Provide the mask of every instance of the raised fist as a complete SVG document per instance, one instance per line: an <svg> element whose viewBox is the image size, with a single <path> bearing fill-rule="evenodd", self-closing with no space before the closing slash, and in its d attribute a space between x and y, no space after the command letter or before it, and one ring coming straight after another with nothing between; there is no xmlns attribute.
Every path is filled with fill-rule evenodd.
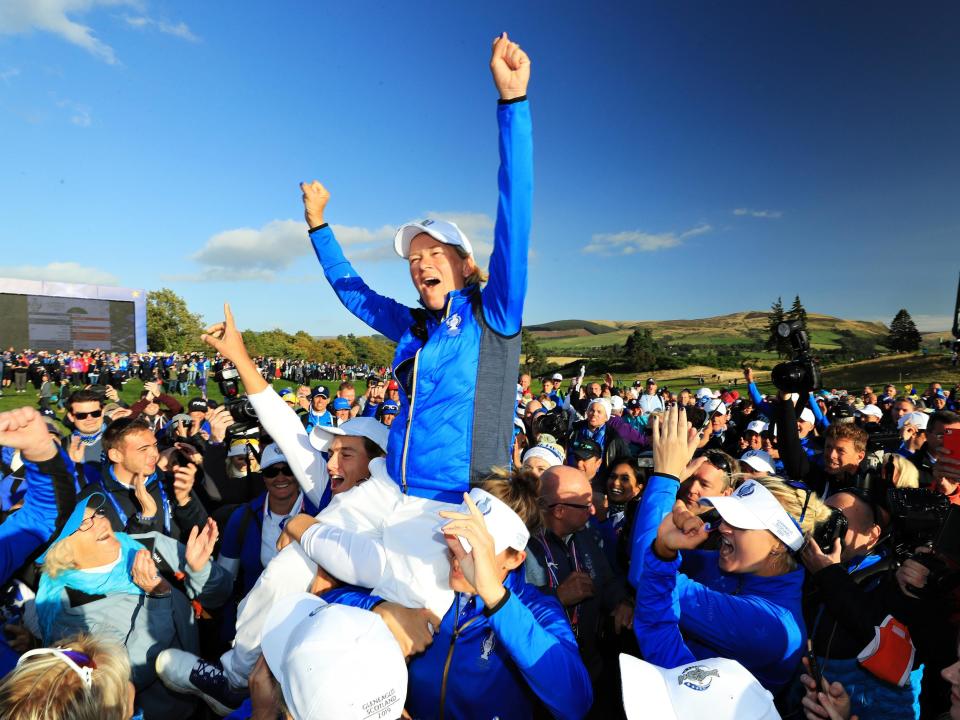
<svg viewBox="0 0 960 720"><path fill-rule="evenodd" d="M51 438L46 422L37 410L31 407L24 407L18 409L0 413L0 445L20 450L24 459L38 462L52 458L57 452L56 446Z"/></svg>
<svg viewBox="0 0 960 720"><path fill-rule="evenodd" d="M307 223L310 228L314 228L324 224L324 211L330 196L329 191L318 181L315 180L311 183L301 183L300 187L303 193L302 197L305 210L305 218Z"/></svg>
<svg viewBox="0 0 960 720"><path fill-rule="evenodd" d="M530 59L518 44L509 40L506 31L503 34L494 40L490 66L494 82L502 100L509 100L526 95L530 74Z"/></svg>

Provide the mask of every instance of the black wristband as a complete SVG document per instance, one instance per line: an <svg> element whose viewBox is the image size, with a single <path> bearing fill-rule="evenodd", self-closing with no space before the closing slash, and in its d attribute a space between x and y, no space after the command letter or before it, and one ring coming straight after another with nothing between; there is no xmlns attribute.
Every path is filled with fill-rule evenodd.
<svg viewBox="0 0 960 720"><path fill-rule="evenodd" d="M506 105L515 103L527 100L527 95L525 94L516 98L506 99L499 99L498 102L499 105Z"/></svg>
<svg viewBox="0 0 960 720"><path fill-rule="evenodd" d="M495 605L491 607L484 608L483 612L484 616L489 617L499 611L507 602L511 595L510 590L506 587L504 594L500 600Z"/></svg>
<svg viewBox="0 0 960 720"><path fill-rule="evenodd" d="M326 227L330 224L326 222L318 226L314 227L313 227L308 230L308 234L311 234L317 231Z"/></svg>
<svg viewBox="0 0 960 720"><path fill-rule="evenodd" d="M679 483L680 481L678 477L673 475L659 472L658 473L654 467L654 473L652 474L662 477L675 480Z"/></svg>

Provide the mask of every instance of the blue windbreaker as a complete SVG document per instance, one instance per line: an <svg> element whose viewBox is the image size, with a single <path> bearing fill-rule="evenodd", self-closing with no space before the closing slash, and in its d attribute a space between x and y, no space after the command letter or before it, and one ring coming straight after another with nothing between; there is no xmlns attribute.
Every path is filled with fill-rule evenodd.
<svg viewBox="0 0 960 720"><path fill-rule="evenodd" d="M680 572L681 556L671 562L662 561L652 553L652 544L661 520L672 508L680 485L675 478L655 475L649 481L639 508L635 528L632 564L630 578L637 589L634 620L634 629L642 654L647 661L662 667L671 668L700 659L723 657L737 660L752 673L765 688L775 693L793 678L806 644L806 630L801 605L804 571L800 569L774 577L720 572L717 552L693 550L683 553L684 572Z"/></svg>
<svg viewBox="0 0 960 720"><path fill-rule="evenodd" d="M392 372L401 386L400 411L390 429L387 457L388 472L406 494L459 503L470 482L485 476L493 465L509 465L515 402L515 384L505 379L515 377L519 363L521 319L526 288L532 201L532 130L529 104L525 97L498 105L500 168L498 176L499 198L493 252L489 265L490 280L482 290L476 284L448 294L445 308L439 313L413 309L371 291L347 261L328 224L311 231L311 240L327 279L345 307L378 332L397 343Z"/></svg>
<svg viewBox="0 0 960 720"><path fill-rule="evenodd" d="M593 702L592 686L564 611L556 599L545 595L524 581L522 567L510 574L505 582L511 597L497 610L488 616L479 597L457 594L451 608L444 616L430 647L409 662L407 709L415 720L431 720L435 718L525 720L533 718L535 701L539 700L556 719L575 720L586 716ZM354 588L329 591L323 599L371 609L380 599Z"/></svg>

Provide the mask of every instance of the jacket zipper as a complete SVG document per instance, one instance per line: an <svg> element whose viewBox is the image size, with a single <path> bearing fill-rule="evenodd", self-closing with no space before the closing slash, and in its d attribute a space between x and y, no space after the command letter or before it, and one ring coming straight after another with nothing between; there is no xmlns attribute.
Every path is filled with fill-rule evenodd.
<svg viewBox="0 0 960 720"><path fill-rule="evenodd" d="M469 620L459 627L455 625L444 667L442 678L440 699L439 716L439 720L444 720L445 710L445 700L448 674L452 660L455 644L460 632L479 619L478 616ZM455 602L459 603L459 594L458 592Z"/></svg>
<svg viewBox="0 0 960 720"><path fill-rule="evenodd" d="M401 489L403 494L408 494L408 487L406 475L408 448L413 419L415 405L418 367L419 363L419 356L424 347L422 347L415 352L412 374L410 401L410 407L408 416L402 453L401 478ZM448 295L447 303L444 312L443 321L445 321L451 305L451 299Z"/></svg>

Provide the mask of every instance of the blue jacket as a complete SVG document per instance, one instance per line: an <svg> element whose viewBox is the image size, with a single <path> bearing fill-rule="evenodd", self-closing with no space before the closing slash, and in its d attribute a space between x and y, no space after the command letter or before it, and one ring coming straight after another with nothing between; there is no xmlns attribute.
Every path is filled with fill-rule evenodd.
<svg viewBox="0 0 960 720"><path fill-rule="evenodd" d="M389 474L408 494L459 503L470 482L487 474L492 465L509 465L515 402L515 385L503 379L515 375L519 362L521 320L527 280L527 261L532 204L532 135L529 103L524 98L498 106L500 141L499 199L493 251L489 264L490 280L482 291L477 284L449 293L444 310L438 313L413 309L370 290L344 256L328 225L312 230L311 241L329 282L346 309L397 344L392 371L401 386L400 411L390 429L387 457Z"/></svg>
<svg viewBox="0 0 960 720"><path fill-rule="evenodd" d="M457 594L451 609L444 615L430 648L410 661L407 708L414 720L428 720L434 718L528 720L534 716L534 702L538 699L556 719L569 720L583 718L590 709L593 699L592 686L564 611L556 599L545 595L525 582L521 568L509 574L505 584L511 595L498 610L487 616L480 597ZM371 609L380 599L353 588L333 590L324 596L327 600Z"/></svg>
<svg viewBox="0 0 960 720"><path fill-rule="evenodd" d="M662 667L671 668L700 659L723 657L737 660L753 674L764 687L775 693L793 678L806 644L806 629L802 615L801 600L804 573L802 569L774 577L720 572L717 552L693 550L683 554L684 572L680 572L681 556L671 562L662 561L653 554L652 545L659 523L673 505L679 485L675 478L654 475L649 481L639 508L635 528L632 564L639 565L639 572L631 566L631 579L637 588L634 629L642 654L647 661Z"/></svg>

